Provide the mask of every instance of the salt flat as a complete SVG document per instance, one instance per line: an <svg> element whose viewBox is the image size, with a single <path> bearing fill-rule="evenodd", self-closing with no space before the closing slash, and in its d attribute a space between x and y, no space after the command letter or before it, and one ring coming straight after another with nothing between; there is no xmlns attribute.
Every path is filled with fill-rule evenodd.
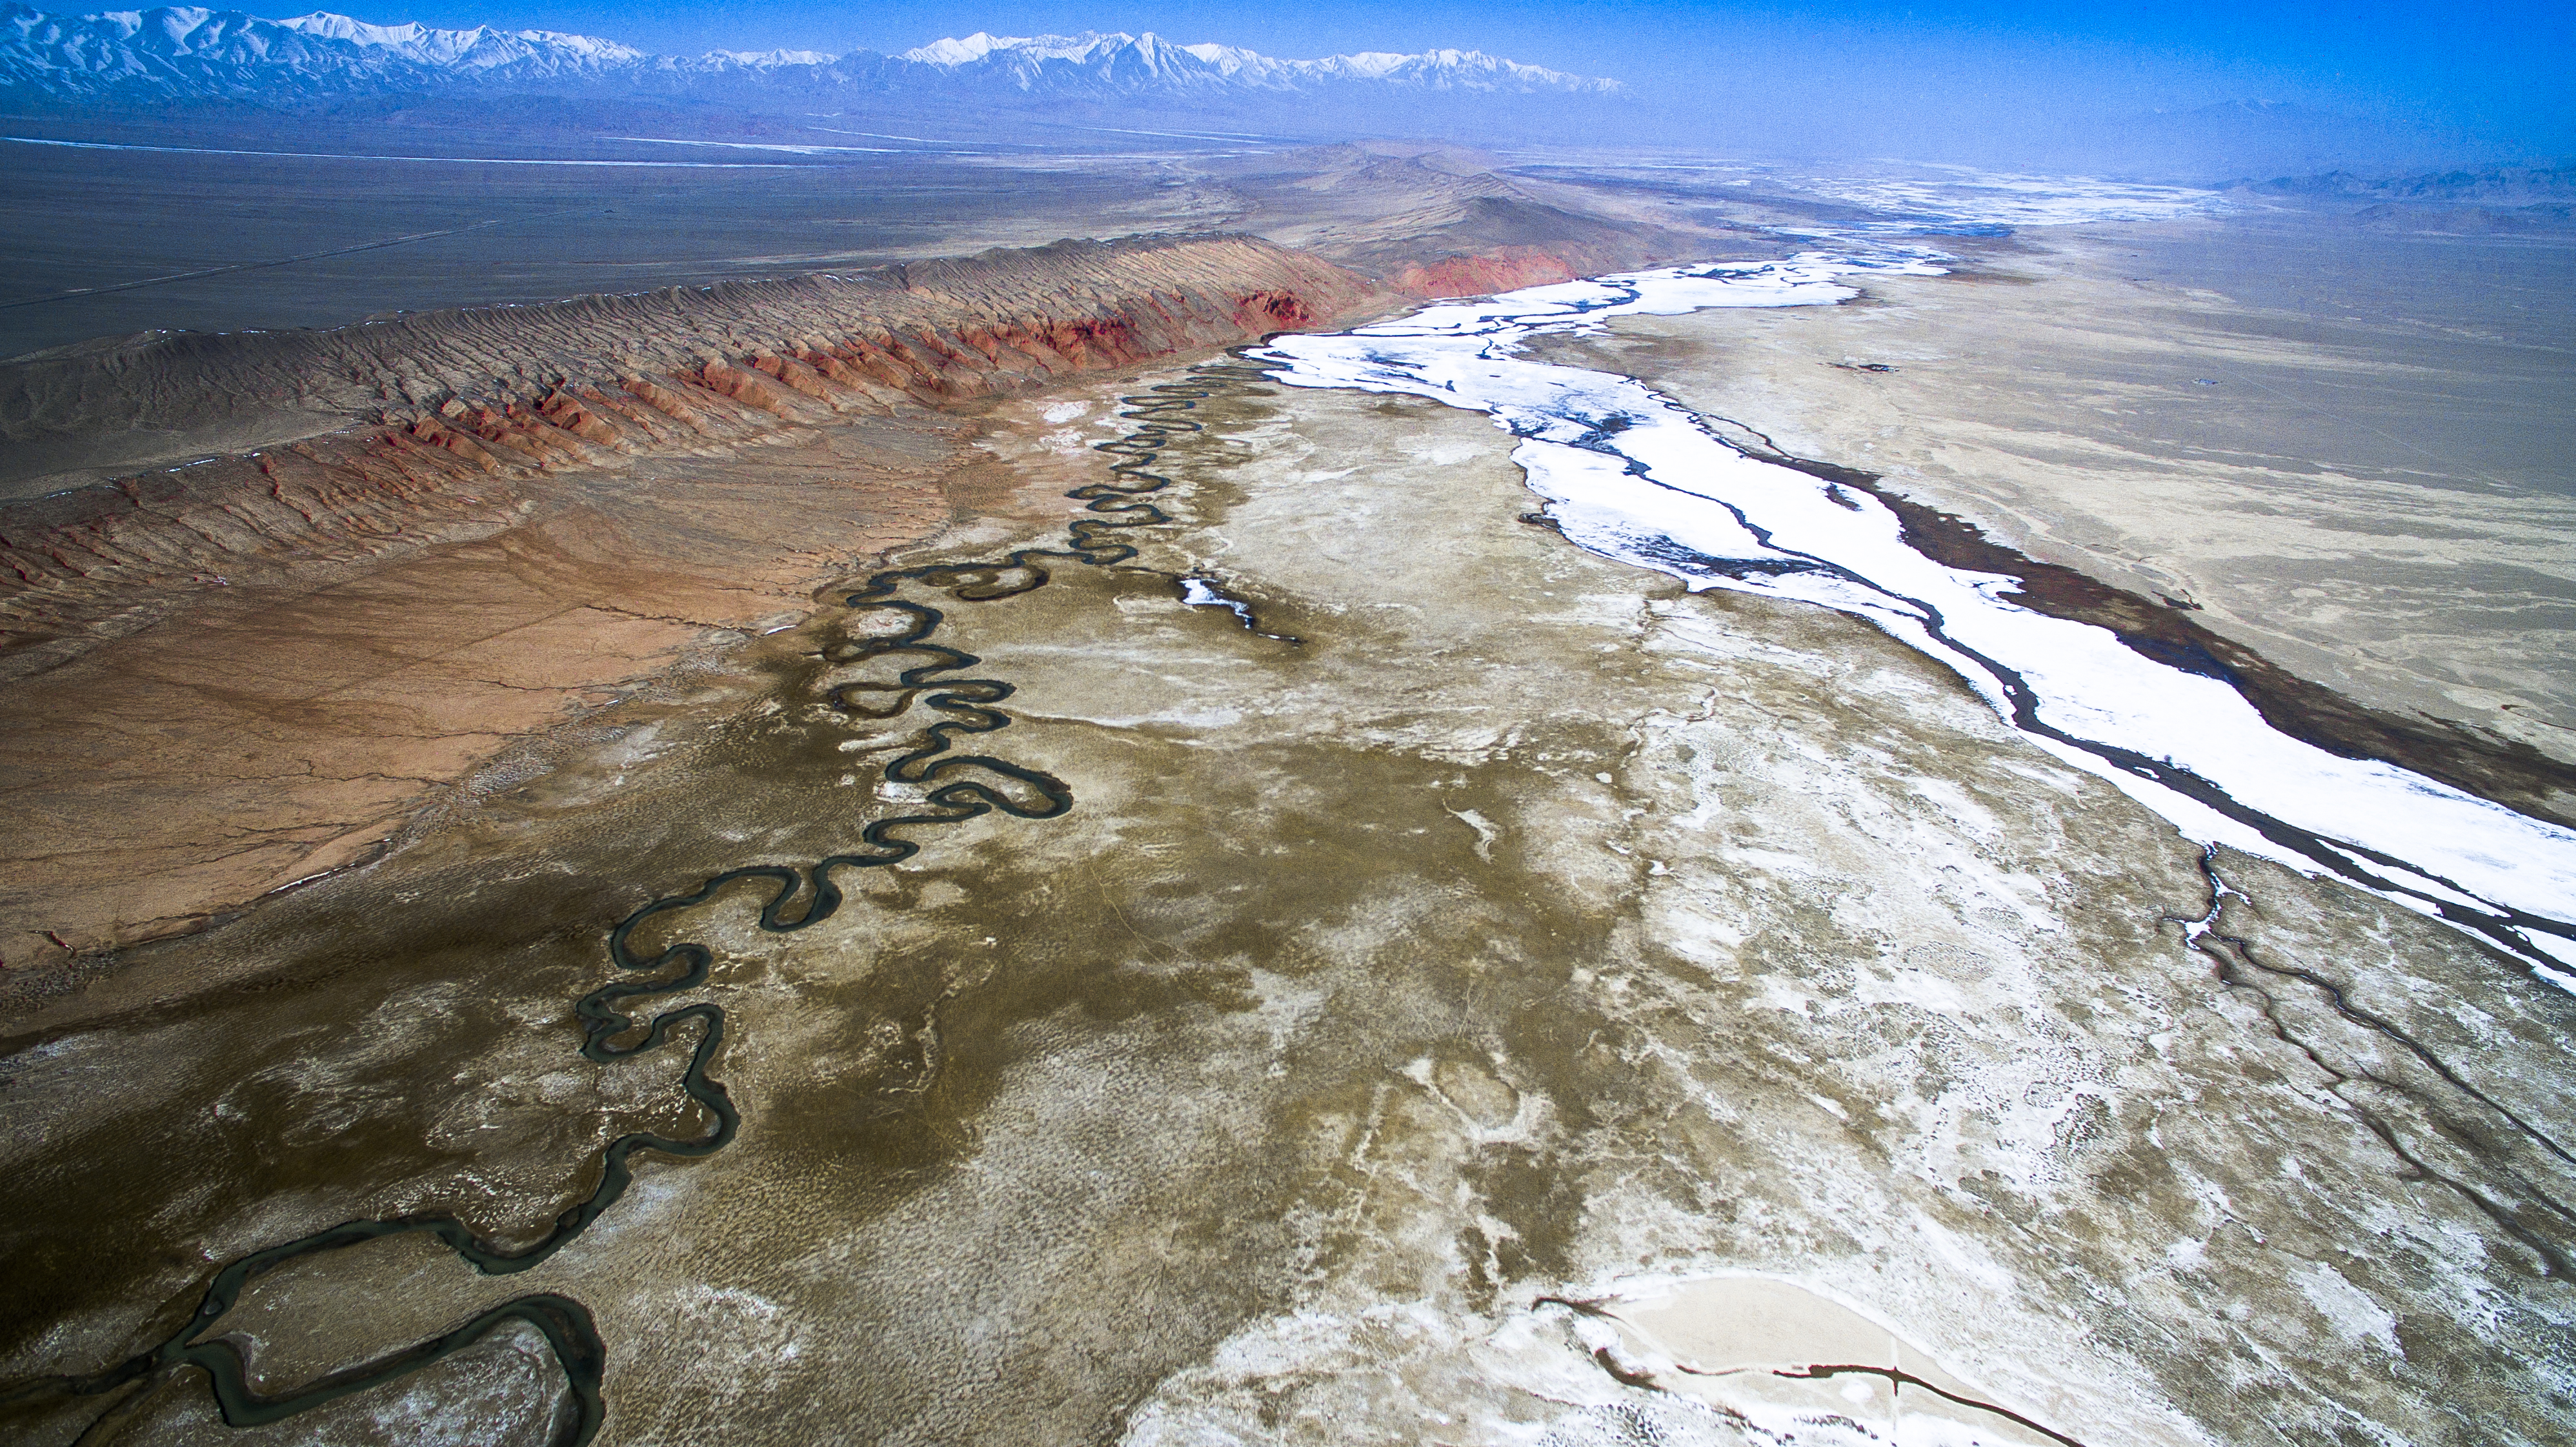
<svg viewBox="0 0 2576 1447"><path fill-rule="evenodd" d="M2116 227L2024 230L2006 243L1946 242L1972 262L1962 278L1887 278L1872 285L1869 304L1792 317L1725 309L1666 319L1624 319L1590 349L1597 361L1765 432L1790 452L1881 472L1900 490L1975 521L2016 548L2134 590L2197 604L2206 622L2303 675L2382 708L2423 711L2576 759L2575 501L2564 460L2576 450L2576 423L2560 402L2576 384L2573 245L2558 237L2390 235L2302 212L2282 211Z"/></svg>
<svg viewBox="0 0 2576 1447"><path fill-rule="evenodd" d="M1009 681L1009 724L971 747L1071 790L1063 816L912 828L925 849L902 868L843 871L838 910L784 934L756 928L757 879L654 921L639 948L705 941L728 1041L711 1061L745 1128L707 1161L653 1159L615 1210L532 1273L486 1279L418 1238L302 1258L225 1318L276 1390L534 1290L582 1300L608 1343L604 1440L802 1441L861 1423L879 1441L1354 1441L1867 1440L1887 1424L1985 1442L2294 1441L2360 1421L2419 1442L2545 1441L2556 1435L2569 1135L2557 1074L2576 1005L2449 930L2350 890L2224 853L2216 900L2193 847L2117 790L2031 747L1954 675L1856 618L1766 598L1696 594L1520 521L1534 499L1486 420L1427 402L1163 373L1204 396L1157 449L1160 520L1118 532L1133 559L945 571L890 595L939 606L959 675ZM282 898L227 929L134 952L114 1010L18 1054L11 1191L93 1204L69 1223L15 1207L18 1316L62 1325L16 1348L13 1370L99 1364L184 1311L204 1263L353 1217L456 1208L496 1243L527 1243L595 1181L594 1152L626 1129L695 1137L711 1121L675 1089L688 1042L607 1066L583 1061L565 1005L608 980L599 926L720 870L847 851L867 820L921 810L924 791L884 772L946 708L920 689L860 715L829 701L873 680L884 609L852 603L760 640L697 692L602 715L593 751L477 792L478 806L371 869ZM907 568L1062 546L1066 491L1099 481L1134 383L1000 403L982 444L1012 480ZM544 1347L506 1332L302 1427L364 1434L389 1419L541 1435L566 1398ZM185 1375L127 1403L124 1431L179 1442L227 1432ZM1878 1328L1863 1362L1704 1360L1749 1328L1797 1359ZM1773 1328L1729 1326L1753 1298L1705 1284L1746 1274L1786 1283ZM1188 600L1187 578L1241 601L1260 625Z"/></svg>
<svg viewBox="0 0 2576 1447"><path fill-rule="evenodd" d="M4 1430L23 1441L1262 1442L2544 1443L2568 1436L2576 1130L2563 1086L2576 1000L2506 948L2187 820L2034 735L1924 629L1819 581L1942 580L1893 551L1940 508L2011 549L2127 590L2123 668L2195 637L2527 753L2548 805L2566 523L2555 344L2512 308L2548 305L2561 253L2410 238L2304 290L2276 276L2314 218L2212 219L2194 193L2146 221L1939 240L1848 230L1876 265L1779 267L1778 306L1646 317L1426 364L1396 326L1208 351L1293 317L1399 308L1324 262L1238 240L1049 250L1038 269L1172 251L1178 277L1005 346L1008 317L923 312L904 341L811 343L810 283L754 290L713 363L682 350L468 406L472 354L429 377L389 343L329 380L353 399L241 422L331 446L432 444L479 512L444 522L409 495L262 530L241 583L193 579L191 542L27 593L58 622L11 697L51 844L30 893L96 933L9 982L0 1226ZM1490 242L1540 213L1470 155L1339 150L1141 168L1138 217L1221 210L1418 280L1564 275L1568 256ZM278 1424L228 1427L204 1384L224 1342L248 1394L354 1387ZM1718 472L1770 490L1651 538L1601 499L1660 487L1715 504ZM47 699L76 703L139 751L44 747ZM2437 254L2486 279L2462 290L2355 289ZM1939 605L2057 630L1990 575ZM896 278L978 295L1016 261L989 258ZM1476 413L1505 372L1566 382L1569 364L1608 374ZM1765 198L1767 223L1840 218L1857 201ZM504 353L531 340L489 311L443 318ZM1648 253L1683 215L1641 202L1618 220ZM2135 198L1998 188L2041 215ZM87 825L148 784L157 805L130 835ZM1108 344L1186 315L1159 355ZM214 484L196 518L254 516Z"/></svg>

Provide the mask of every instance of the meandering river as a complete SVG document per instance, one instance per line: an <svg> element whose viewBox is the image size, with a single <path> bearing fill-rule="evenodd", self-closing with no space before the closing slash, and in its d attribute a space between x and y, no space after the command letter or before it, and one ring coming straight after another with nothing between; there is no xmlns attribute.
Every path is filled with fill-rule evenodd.
<svg viewBox="0 0 2576 1447"><path fill-rule="evenodd" d="M1625 314L1833 303L1932 259L1896 253L1609 277L1446 306L1343 336L1295 336L1146 385L1024 402L994 433L1028 495L947 543L858 569L726 691L670 702L452 833L161 951L253 982L85 1024L10 1057L16 1289L58 1327L21 1350L35 1441L468 1435L492 1441L1259 1441L1740 1440L1744 1420L1817 1441L1939 1439L1954 1426L2099 1444L2330 1434L2355 1418L2430 1443L2448 1422L2552 1424L2570 1164L2560 1100L2571 996L2504 969L2423 912L2564 977L2568 834L2434 782L2274 733L2236 690L1917 551L1883 499L1730 445L1730 432L1627 376L1539 362L1525 344ZM1747 1293L1794 1305L1813 1332L1720 1349ZM2248 858L2206 879L2162 821Z"/></svg>

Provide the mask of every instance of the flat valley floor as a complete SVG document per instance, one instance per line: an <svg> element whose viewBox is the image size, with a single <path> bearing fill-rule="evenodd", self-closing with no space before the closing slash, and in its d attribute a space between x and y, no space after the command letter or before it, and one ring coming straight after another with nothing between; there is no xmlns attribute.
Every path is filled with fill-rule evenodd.
<svg viewBox="0 0 2576 1447"><path fill-rule="evenodd" d="M718 1006L726 1033L704 1068L741 1112L738 1137L700 1160L639 1151L625 1197L537 1268L483 1276L430 1236L403 1234L282 1264L198 1334L236 1342L257 1391L286 1393L537 1292L581 1302L605 1344L603 1442L1675 1443L2550 1443L2576 1431L2576 1120L2565 1088L2576 1001L2440 924L2256 860L2201 851L2112 788L2033 749L1951 674L1851 617L1680 588L1535 527L1506 433L1430 402L1281 388L1224 359L991 404L974 420L1003 475L937 542L852 568L807 617L673 686L598 713L549 771L489 776L447 821L373 866L278 897L221 929L128 952L121 971L16 1021L6 1068L4 1376L102 1370L183 1329L219 1263L350 1220L451 1212L505 1252L536 1242L599 1185L607 1143L637 1129L695 1141L718 1121L682 1088L706 1015L631 1057L586 1059L573 1004L619 976L606 941L621 918L745 865L803 870L970 778L1007 806L955 824L903 826L913 859L831 874L846 900L803 927L747 876L637 926L631 958L697 941L711 960L704 986L623 1007ZM1983 468L2044 427L2042 403L1993 391L2016 296L2109 281L1900 282L1873 305L1618 323L1592 353L1813 457L1975 479L2036 550L2130 557L2263 638L2349 639L2258 556L2219 546L2226 479L2133 436L2122 463L2192 501L2125 512L2115 467L2042 509L2043 464ZM418 1372L268 1427L226 1428L197 1370L0 1408L24 1442L545 1442L578 1416L553 1348L507 1325ZM2502 628L2464 602L2351 654L2357 683L2467 711L2508 695L2564 722L2539 635L2564 566L2563 481L2464 507L2456 528L2533 551L2510 576L2462 559L2454 598L2509 597ZM1144 514L1080 510L1121 459L1168 480ZM924 775L923 731L985 711L950 750L986 760ZM1109 518L1134 557L1062 555L1078 517ZM955 668L882 644L921 616L931 608ZM1895 434L1860 390L1918 387ZM2039 252L1984 260L1996 274L2075 265ZM848 603L882 567L929 571Z"/></svg>
<svg viewBox="0 0 2576 1447"><path fill-rule="evenodd" d="M1964 516L2015 548L2133 591L2197 605L2202 622L2365 704L2468 724L2576 762L2576 534L2575 415L2576 243L2563 234L2465 236L2383 231L2286 208L2157 224L2027 231L2001 243L1955 242L1967 264L1945 278L1876 278L1864 302L1827 309L1714 310L1677 318L1624 320L1573 362L1634 375L1709 414L1743 420L1794 454L1871 470L1915 499Z"/></svg>

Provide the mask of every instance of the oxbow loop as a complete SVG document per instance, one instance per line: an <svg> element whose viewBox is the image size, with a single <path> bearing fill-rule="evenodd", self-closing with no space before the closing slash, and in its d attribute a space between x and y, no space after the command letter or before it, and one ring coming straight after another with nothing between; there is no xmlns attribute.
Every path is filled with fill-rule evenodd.
<svg viewBox="0 0 2576 1447"><path fill-rule="evenodd" d="M403 1234L429 1234L481 1275L516 1275L553 1257L617 1204L634 1179L632 1156L643 1150L683 1160L712 1156L734 1140L742 1120L723 1084L707 1073L727 1034L724 1009L706 1000L681 1005L640 1024L627 1003L684 993L706 984L716 957L708 945L684 939L639 956L632 937L649 922L706 905L737 882L760 880L773 886L757 917L766 933L794 933L833 918L845 896L832 877L839 871L889 867L923 848L912 832L998 813L1030 821L1060 817L1075 804L1071 789L1055 776L989 755L953 752L956 739L998 732L1013 721L998 707L1014 690L1001 680L951 676L982 664L973 654L929 642L946 617L937 606L896 597L908 583L968 604L1011 598L1047 585L1050 563L1105 567L1139 556L1121 533L1172 521L1148 496L1172 484L1151 467L1174 437L1202 429L1188 415L1199 403L1269 379L1273 368L1240 349L1120 401L1133 430L1094 449L1114 457L1110 480L1071 490L1090 515L1070 522L1066 547L1018 549L998 560L928 565L877 572L843 600L848 609L893 612L909 621L903 631L860 641L844 661L900 654L924 658L901 672L895 690L945 716L882 768L887 782L930 787L919 810L866 823L854 848L801 866L748 864L640 906L610 930L606 948L613 968L650 979L614 979L575 1002L583 1058L602 1063L658 1052L677 1031L694 1028L696 1042L682 1071L682 1089L713 1121L706 1134L684 1140L642 1130L617 1137L600 1152L600 1184L534 1244L512 1252L481 1239L457 1216L430 1215L349 1222L245 1255L219 1269L187 1324L151 1349L98 1373L23 1381L0 1396L0 1402L112 1394L166 1371L194 1367L207 1373L223 1420L236 1428L271 1424L411 1374L518 1322L538 1330L566 1377L573 1405L556 1434L556 1447L582 1447L605 1421L605 1345L590 1310L569 1296L536 1292L488 1309L439 1336L327 1375L292 1392L264 1396L250 1387L248 1365L230 1341L197 1339L218 1325L259 1277L288 1264ZM1009 780L1017 791L966 774Z"/></svg>

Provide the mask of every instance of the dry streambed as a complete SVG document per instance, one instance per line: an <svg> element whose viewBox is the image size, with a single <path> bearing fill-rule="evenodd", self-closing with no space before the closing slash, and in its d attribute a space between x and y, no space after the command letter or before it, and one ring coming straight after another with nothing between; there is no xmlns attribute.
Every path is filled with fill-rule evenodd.
<svg viewBox="0 0 2576 1447"><path fill-rule="evenodd" d="M423 315L326 331L163 336L21 358L0 371L0 796L19 818L0 892L0 998L22 1004L112 968L118 947L211 925L261 894L372 858L431 800L537 732L647 689L757 630L794 620L853 559L936 535L973 507L980 481L972 412L997 395L1195 352L1382 302L1357 275L1249 237L1075 242L862 272ZM183 464L75 488L150 461Z"/></svg>
<svg viewBox="0 0 2576 1447"><path fill-rule="evenodd" d="M722 1011L725 1042L705 1063L743 1119L719 1154L684 1164L645 1153L613 1209L531 1271L483 1277L418 1232L298 1258L256 1283L214 1328L246 1352L252 1387L282 1393L519 1299L554 1294L590 1315L602 1347L603 1441L2545 1441L2565 1433L2565 1000L2441 926L2259 862L2221 856L2238 894L2215 900L2195 849L2102 781L2031 749L1955 678L1853 619L1752 597L1694 596L1518 521L1532 501L1483 420L1427 404L1239 380L1191 414L1206 429L1163 451L1167 522L1120 532L1135 557L915 579L937 641L1010 690L970 743L1006 767L940 780L890 765L959 713L885 670L882 607L831 608L748 654L751 671L654 703L619 734L365 870L138 959L136 1006L11 1056L9 1372L93 1371L169 1336L218 1262L356 1218L449 1213L507 1252L596 1191L609 1140L716 1124L681 1088L698 1026L628 1058L586 1061L570 1005L619 975L601 946L609 928L726 871L848 852L872 821L935 809L939 783L1060 781L1069 811L918 831L922 851L836 876L842 901L805 928L759 928L767 876L653 917L631 939L638 958L685 940L709 952L705 983L651 1003ZM541 1440L579 1430L558 1352L521 1327L272 1429L277 1440ZM1038 405L995 442L1013 504L901 566L1063 548L1040 500L1107 470L1073 452L1135 426ZM189 1370L140 1379L98 1440L240 1440ZM28 1440L70 1440L96 1410L21 1406ZM147 1003L152 981L235 980L179 1005Z"/></svg>

